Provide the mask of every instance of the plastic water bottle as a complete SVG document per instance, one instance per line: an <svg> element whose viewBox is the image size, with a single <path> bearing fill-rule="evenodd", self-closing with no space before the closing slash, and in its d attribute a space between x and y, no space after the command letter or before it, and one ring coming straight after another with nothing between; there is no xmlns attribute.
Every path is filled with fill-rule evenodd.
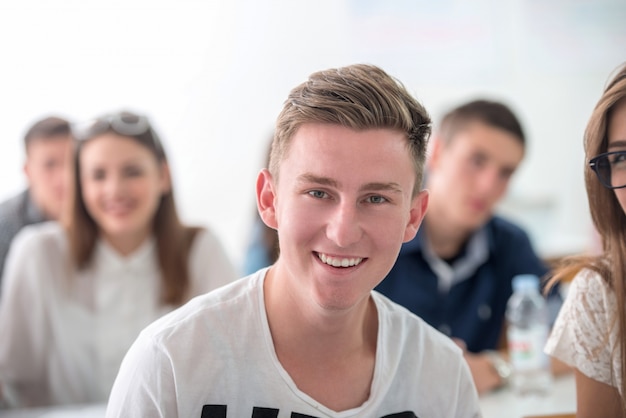
<svg viewBox="0 0 626 418"><path fill-rule="evenodd" d="M507 304L506 314L508 347L513 371L510 382L514 392L520 395L544 395L550 392L552 385L552 378L549 359L543 350L549 331L549 314L547 304L539 289L539 277L532 275L517 275L512 281L513 293Z"/></svg>

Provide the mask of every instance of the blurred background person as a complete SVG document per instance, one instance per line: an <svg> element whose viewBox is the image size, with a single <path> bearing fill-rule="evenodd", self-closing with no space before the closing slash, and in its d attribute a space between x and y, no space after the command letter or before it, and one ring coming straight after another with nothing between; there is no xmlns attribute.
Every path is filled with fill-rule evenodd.
<svg viewBox="0 0 626 418"><path fill-rule="evenodd" d="M176 211L169 166L161 141L145 117L128 111L103 116L73 130L77 143L74 159L74 193L69 206L71 213L62 224L50 222L24 228L16 238L8 256L0 312L0 376L4 401L12 406L30 406L105 402L124 354L142 329L154 320L190 299L232 281L236 273L221 244L209 229L182 225Z"/></svg>
<svg viewBox="0 0 626 418"><path fill-rule="evenodd" d="M524 157L525 137L520 123L512 111L503 103L485 100L475 100L456 107L445 114L432 141L424 187L430 191L429 209L415 239L403 245L395 266L376 289L401 304L456 341L464 349L479 393L484 393L506 382L510 371L505 358L495 350L505 345L503 330L506 304L512 293L512 278L517 274L528 273L543 277L549 270L534 251L526 232L518 226L494 214L494 208L505 194L511 177Z"/></svg>
<svg viewBox="0 0 626 418"><path fill-rule="evenodd" d="M608 84L592 113L584 135L585 156L588 163L584 173L589 206L594 224L602 240L603 252L600 256L583 256L570 258L555 274L553 283L575 274L560 312L546 346L546 352L574 368L576 383L576 417L611 418L626 417L626 213L626 65L622 65Z"/></svg>
<svg viewBox="0 0 626 418"><path fill-rule="evenodd" d="M69 122L61 117L50 116L35 122L27 131L23 139L25 152L24 172L27 180L27 189L0 204L0 284L2 277L6 256L13 238L24 226L38 223L48 220L58 220L62 212L63 205L67 200L67 193L72 145L72 139Z"/></svg>

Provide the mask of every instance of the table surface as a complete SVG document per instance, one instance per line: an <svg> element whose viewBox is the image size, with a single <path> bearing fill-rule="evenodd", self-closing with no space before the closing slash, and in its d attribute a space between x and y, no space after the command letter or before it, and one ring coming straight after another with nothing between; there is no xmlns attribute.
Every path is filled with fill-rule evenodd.
<svg viewBox="0 0 626 418"><path fill-rule="evenodd" d="M106 409L106 404L96 404L91 405L64 407L37 408L29 409L5 411L0 411L0 418L104 418Z"/></svg>
<svg viewBox="0 0 626 418"><path fill-rule="evenodd" d="M508 389L504 388L488 394L481 396L480 401L483 418L501 418L505 416L508 418L520 418L531 415L558 414L575 413L576 405L575 378L573 374L569 373L554 379L554 384L549 394L545 396L528 396L526 397L518 396Z"/></svg>

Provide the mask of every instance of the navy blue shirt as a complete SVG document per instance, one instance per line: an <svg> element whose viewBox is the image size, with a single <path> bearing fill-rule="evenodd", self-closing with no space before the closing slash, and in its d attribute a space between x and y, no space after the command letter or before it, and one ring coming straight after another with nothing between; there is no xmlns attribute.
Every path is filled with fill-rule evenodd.
<svg viewBox="0 0 626 418"><path fill-rule="evenodd" d="M425 228L421 228L413 240L403 245L396 263L388 275L375 289L419 316L431 325L448 335L465 341L469 351L474 352L490 349L496 349L504 323L506 304L512 293L512 279L515 275L529 273L543 278L549 269L535 253L527 235L521 228L499 217L494 217L477 233L483 239L477 247L484 247L482 252L465 247L453 262L453 266L462 265L461 272L463 277L444 287L428 261L428 250L424 243L426 237ZM473 257L476 262L468 268L464 258Z"/></svg>

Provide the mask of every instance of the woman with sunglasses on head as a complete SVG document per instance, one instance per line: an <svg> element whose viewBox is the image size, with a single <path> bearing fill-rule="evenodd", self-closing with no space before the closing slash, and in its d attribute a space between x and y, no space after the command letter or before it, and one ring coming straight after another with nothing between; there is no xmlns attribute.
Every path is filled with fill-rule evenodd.
<svg viewBox="0 0 626 418"><path fill-rule="evenodd" d="M74 130L77 142L74 160L74 197L64 224L49 223L28 229L19 235L10 251L5 273L0 312L0 392L5 403L12 407L105 402L125 353L141 330L154 320L190 299L234 280L236 272L216 237L208 229L183 226L179 220L174 203L169 167L161 142L145 117L127 111L104 116Z"/></svg>
<svg viewBox="0 0 626 418"><path fill-rule="evenodd" d="M597 257L579 257L569 260L554 279L578 272L572 282L546 347L549 354L574 367L576 379L577 417L611 418L626 417L626 192L626 65L610 81L595 108L586 129L584 139L585 153L589 162L584 173L590 210L594 224L602 239L603 254Z"/></svg>

